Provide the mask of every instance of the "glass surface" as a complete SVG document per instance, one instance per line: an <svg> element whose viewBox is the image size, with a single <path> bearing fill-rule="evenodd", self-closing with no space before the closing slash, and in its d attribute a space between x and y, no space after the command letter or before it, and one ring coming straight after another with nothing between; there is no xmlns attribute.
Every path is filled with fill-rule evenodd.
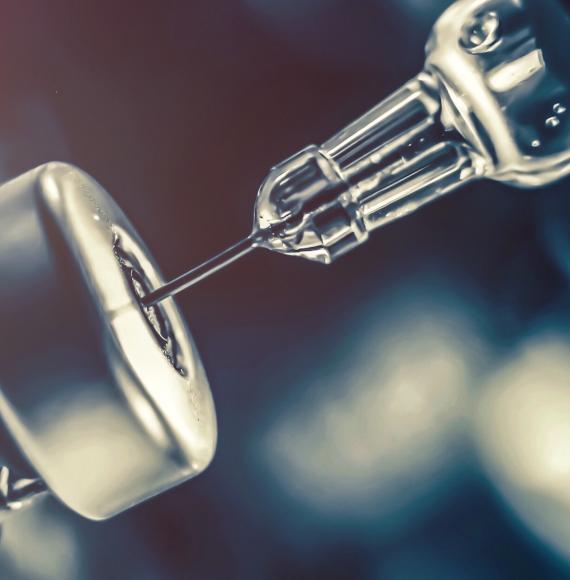
<svg viewBox="0 0 570 580"><path fill-rule="evenodd" d="M476 179L485 177L520 187L541 187L561 179L570 173L570 71L560 71L558 55L542 49L540 32L523 5L515 0L461 0L450 7L437 21L428 44L425 70L402 88L320 146L308 148L274 168L260 190L256 207L254 232L258 233L262 245L272 250L327 263L365 242L371 231L409 214L427 203ZM556 27L558 49L563 52L570 32L570 19Z"/></svg>

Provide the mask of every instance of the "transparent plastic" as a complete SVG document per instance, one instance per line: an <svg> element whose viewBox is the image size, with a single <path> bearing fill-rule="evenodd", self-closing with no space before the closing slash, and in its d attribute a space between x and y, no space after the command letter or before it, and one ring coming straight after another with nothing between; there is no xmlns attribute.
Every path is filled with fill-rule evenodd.
<svg viewBox="0 0 570 580"><path fill-rule="evenodd" d="M319 146L310 146L272 169L261 188L256 203L252 243L279 252L328 263L366 241L370 232L478 178L489 178L521 187L541 187L570 174L570 71L562 69L550 46L546 52L534 19L521 0L459 0L438 19L428 44L425 70L362 117ZM549 16L563 33L553 44L565 52L570 36L570 26L563 11L554 9Z"/></svg>

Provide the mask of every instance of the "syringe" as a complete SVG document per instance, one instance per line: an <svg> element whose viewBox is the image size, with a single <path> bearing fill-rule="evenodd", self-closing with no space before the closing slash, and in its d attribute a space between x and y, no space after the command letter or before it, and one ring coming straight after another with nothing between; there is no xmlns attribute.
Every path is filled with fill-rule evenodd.
<svg viewBox="0 0 570 580"><path fill-rule="evenodd" d="M550 0L459 0L438 19L428 43L425 69L403 87L320 146L310 146L273 168L258 192L252 234L220 254L147 295L142 302L148 307L189 287L259 247L327 264L368 240L369 233L470 182L485 177L521 187L542 187L570 174L570 53L567 49L570 36L570 17L559 1Z"/></svg>

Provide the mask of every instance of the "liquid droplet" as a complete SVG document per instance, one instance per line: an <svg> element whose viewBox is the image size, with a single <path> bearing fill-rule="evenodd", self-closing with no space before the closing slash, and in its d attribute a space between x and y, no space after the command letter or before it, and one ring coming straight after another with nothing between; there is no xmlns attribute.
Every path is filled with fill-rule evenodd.
<svg viewBox="0 0 570 580"><path fill-rule="evenodd" d="M534 148L539 148L541 145L541 141L537 139L536 139L531 142L531 146Z"/></svg>
<svg viewBox="0 0 570 580"><path fill-rule="evenodd" d="M501 41L501 24L497 12L493 11L488 11L479 15L464 27L461 42L464 48L472 54L480 54L494 50Z"/></svg>
<svg viewBox="0 0 570 580"><path fill-rule="evenodd" d="M551 128L555 128L559 126L561 122L558 116L551 116L546 119L545 123L546 127Z"/></svg>
<svg viewBox="0 0 570 580"><path fill-rule="evenodd" d="M567 107L560 103L556 103L553 107L553 110L556 115L561 115L567 112Z"/></svg>

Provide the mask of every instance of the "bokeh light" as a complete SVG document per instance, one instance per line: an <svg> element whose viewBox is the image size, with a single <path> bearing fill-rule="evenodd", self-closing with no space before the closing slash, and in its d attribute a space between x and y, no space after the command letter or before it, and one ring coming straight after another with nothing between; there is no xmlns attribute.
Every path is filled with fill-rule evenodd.
<svg viewBox="0 0 570 580"><path fill-rule="evenodd" d="M466 433L473 386L486 362L485 345L468 313L468 305L460 303L449 288L428 289L419 279L400 287L378 307L370 303L352 330L353 336L317 380L303 386L304 392L285 410L268 430L263 451L273 476L287 493L323 515L384 524L392 519L405 520L412 513L421 514L416 503L428 500L433 509L438 493L457 477L466 460Z"/></svg>
<svg viewBox="0 0 570 580"><path fill-rule="evenodd" d="M566 558L570 557L570 334L556 328L541 330L522 342L510 360L489 379L479 403L476 417L477 437L485 464L507 503L533 532Z"/></svg>

